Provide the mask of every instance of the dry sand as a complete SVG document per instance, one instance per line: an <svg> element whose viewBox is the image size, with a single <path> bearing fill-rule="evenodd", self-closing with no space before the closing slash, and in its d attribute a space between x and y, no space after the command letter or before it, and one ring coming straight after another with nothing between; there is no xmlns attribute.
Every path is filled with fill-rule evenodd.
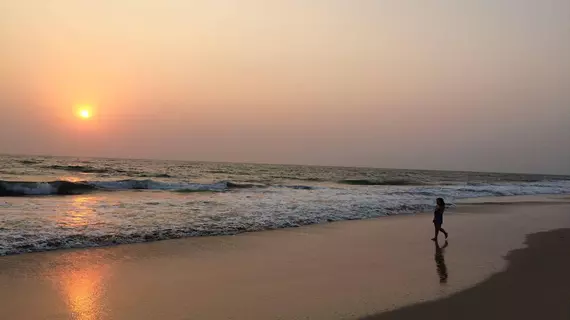
<svg viewBox="0 0 570 320"><path fill-rule="evenodd" d="M511 250L523 248L527 234L570 227L570 201L563 197L501 199L501 204L465 204L449 211L444 224L451 234L447 248L440 249L430 240L432 233L431 215L427 214L345 222L224 237L195 238L94 249L71 250L0 257L0 319L356 319L371 315L371 319L390 317L401 319L433 318L437 315L467 319L470 315L490 318L523 319L540 315L546 319L566 319L570 308L568 288L568 230L530 236L528 249L518 250L508 255L509 266L504 258Z"/></svg>

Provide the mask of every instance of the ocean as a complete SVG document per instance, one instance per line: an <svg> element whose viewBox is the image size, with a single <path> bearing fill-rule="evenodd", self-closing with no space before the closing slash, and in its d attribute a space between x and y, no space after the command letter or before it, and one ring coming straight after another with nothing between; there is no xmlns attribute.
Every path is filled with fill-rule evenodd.
<svg viewBox="0 0 570 320"><path fill-rule="evenodd" d="M441 171L257 164L80 158L35 156L0 156L0 255L5 255L70 248L94 247L188 237L227 235L337 221L372 218L402 214L410 214L431 210L437 197L443 197L452 206L457 199L480 197L570 193L570 176Z"/></svg>

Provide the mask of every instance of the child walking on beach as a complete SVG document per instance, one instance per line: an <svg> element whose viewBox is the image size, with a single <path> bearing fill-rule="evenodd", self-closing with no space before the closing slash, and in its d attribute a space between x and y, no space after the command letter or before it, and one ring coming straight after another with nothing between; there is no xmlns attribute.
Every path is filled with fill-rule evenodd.
<svg viewBox="0 0 570 320"><path fill-rule="evenodd" d="M432 240L437 242L437 238L440 231L444 233L446 240L448 237L448 232L447 232L442 228L443 220L443 214L445 210L445 203L443 198L437 198L436 201L437 205L435 210L434 213L434 217L433 221L435 229L435 236Z"/></svg>

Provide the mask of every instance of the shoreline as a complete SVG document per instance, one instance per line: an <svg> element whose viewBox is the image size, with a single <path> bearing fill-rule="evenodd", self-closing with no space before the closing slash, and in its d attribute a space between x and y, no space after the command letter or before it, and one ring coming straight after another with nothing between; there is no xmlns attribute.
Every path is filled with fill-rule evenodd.
<svg viewBox="0 0 570 320"><path fill-rule="evenodd" d="M505 258L508 262L507 269L492 276L483 282L449 297L438 300L416 304L376 315L360 318L362 320L419 319L483 319L487 318L500 319L535 319L540 318L565 320L570 318L570 303L567 299L570 294L570 260L567 249L570 245L570 228L534 233L527 235L526 248L511 250Z"/></svg>
<svg viewBox="0 0 570 320"><path fill-rule="evenodd" d="M444 257L448 277L442 285L432 237L431 214L416 214L347 221L241 234L233 236L201 237L93 248L60 250L0 257L0 305L3 317L14 319L48 318L53 319L108 319L152 319L160 317L167 319L205 318L210 319L356 319L431 300L438 301L462 292L507 269L507 262L503 258L510 251L523 248L526 235L570 226L570 202L566 196L531 197L537 204L462 204L450 209L445 225L451 235Z"/></svg>

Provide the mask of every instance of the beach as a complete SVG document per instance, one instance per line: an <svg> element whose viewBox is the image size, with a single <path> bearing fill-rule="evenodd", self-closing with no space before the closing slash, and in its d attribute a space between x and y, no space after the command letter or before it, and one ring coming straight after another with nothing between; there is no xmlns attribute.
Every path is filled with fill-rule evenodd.
<svg viewBox="0 0 570 320"><path fill-rule="evenodd" d="M358 1L342 0L320 1L261 0L215 1L154 0L134 1L32 1L0 0L0 225L0 320L225 320L251 320L514 319L570 319L570 181L570 112L570 40L570 14L570 1Z"/></svg>
<svg viewBox="0 0 570 320"><path fill-rule="evenodd" d="M568 319L569 304L563 300L570 293L567 276L569 235L570 221L570 200L564 196L533 196L465 201L445 214L445 226L450 233L448 245L440 238L439 249L431 240L433 229L430 214L405 215L355 221L348 221L227 236L189 238L97 248L61 250L0 257L0 309L4 319L358 319L413 319L438 315L467 318L484 315L494 318L507 315L523 319L539 315L548 319Z"/></svg>

